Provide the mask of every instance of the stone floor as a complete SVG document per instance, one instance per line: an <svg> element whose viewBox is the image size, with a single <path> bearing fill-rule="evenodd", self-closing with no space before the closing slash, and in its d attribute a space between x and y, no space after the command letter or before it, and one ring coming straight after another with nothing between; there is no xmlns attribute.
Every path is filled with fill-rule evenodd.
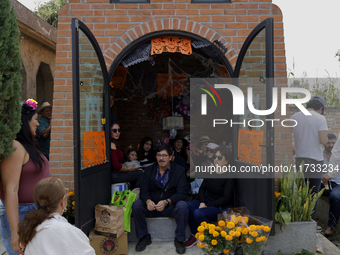
<svg viewBox="0 0 340 255"><path fill-rule="evenodd" d="M145 254L146 255L152 254L153 255L173 255L177 254L175 250L175 248L173 242L153 242L151 245L147 246L146 250L142 252L136 252L135 249L136 242L129 242L129 255L141 255ZM326 238L322 235L318 234L323 247L324 255L339 255L340 253L340 249L338 248ZM190 255L204 255L204 254L201 249L196 246L192 248L187 250L185 254ZM5 249L0 238L0 255L8 255L8 254Z"/></svg>

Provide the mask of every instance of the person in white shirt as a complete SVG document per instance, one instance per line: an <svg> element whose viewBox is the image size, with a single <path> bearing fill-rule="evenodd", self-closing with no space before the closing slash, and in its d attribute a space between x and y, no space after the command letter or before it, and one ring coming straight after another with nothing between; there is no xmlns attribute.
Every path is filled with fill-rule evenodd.
<svg viewBox="0 0 340 255"><path fill-rule="evenodd" d="M79 229L71 225L62 215L67 206L67 201L66 190L62 181L59 178L52 177L46 178L38 182L35 188L35 200L37 207L37 209L30 212L26 215L24 220L19 225L18 233L22 247L27 247L23 250L25 255L47 254L52 255L95 255L94 249L90 246L88 237Z"/></svg>
<svg viewBox="0 0 340 255"><path fill-rule="evenodd" d="M319 167L322 167L323 161L322 143L325 147L328 140L327 136L328 126L325 117L323 116L325 104L325 100L320 96L316 96L307 103L307 110L312 115L306 115L302 112L299 112L290 117L297 122L296 126L292 128L294 140L295 162L297 171L303 171L306 180L309 180L310 184L310 188L312 188L312 194L318 192L320 188L322 174L314 170ZM303 169L299 169L302 162L305 164ZM316 206L311 217L314 218Z"/></svg>

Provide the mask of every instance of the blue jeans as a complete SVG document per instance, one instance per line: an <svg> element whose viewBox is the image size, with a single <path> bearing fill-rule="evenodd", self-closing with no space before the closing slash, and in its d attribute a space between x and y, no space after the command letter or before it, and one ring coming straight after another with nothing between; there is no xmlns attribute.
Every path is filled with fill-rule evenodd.
<svg viewBox="0 0 340 255"><path fill-rule="evenodd" d="M340 212L340 185L339 185L334 182L330 181L330 185L332 186L332 189L329 194L329 200L330 206L328 222L328 226L334 228L336 228L337 225L339 220ZM324 188L324 186L322 183L320 189Z"/></svg>
<svg viewBox="0 0 340 255"><path fill-rule="evenodd" d="M5 208L5 201L1 200L0 201L0 235L2 239L2 242L7 251L8 255L16 255L19 253L14 252L11 243L11 231ZM19 222L21 222L29 211L36 209L36 205L33 203L19 203Z"/></svg>
<svg viewBox="0 0 340 255"><path fill-rule="evenodd" d="M217 215L223 211L223 210L227 210L230 206L225 206L221 208L220 207L210 206L203 208L199 208L200 203L199 200L193 200L187 202L189 211L189 217L188 222L191 232L191 234L195 235L197 233L197 229L201 222L206 221L206 222L217 221Z"/></svg>

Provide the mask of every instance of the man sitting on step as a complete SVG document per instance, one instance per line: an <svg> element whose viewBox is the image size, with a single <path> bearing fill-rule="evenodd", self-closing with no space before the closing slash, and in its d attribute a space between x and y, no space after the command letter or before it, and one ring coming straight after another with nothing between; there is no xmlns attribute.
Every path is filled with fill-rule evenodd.
<svg viewBox="0 0 340 255"><path fill-rule="evenodd" d="M332 236L338 223L340 214L340 177L336 176L324 182L328 185L328 191L324 191L329 193L329 201L330 205L328 222L328 226L325 232L325 236ZM325 145L324 154L324 161L325 165L330 163L330 159L333 153L333 146L335 149L334 153L336 154L336 150L335 145L337 140L335 135L331 133L327 134L328 140L326 147ZM340 165L338 165L336 169L333 170L335 170L340 167ZM324 186L323 184L321 188L325 187ZM333 171L336 172L338 171Z"/></svg>
<svg viewBox="0 0 340 255"><path fill-rule="evenodd" d="M172 157L172 148L168 145L162 145L157 148L157 152L156 156L157 162L145 169L144 175L141 182L140 193L140 200L134 201L132 208L132 214L134 219L137 237L140 239L135 248L138 251L142 251L146 249L146 246L152 243L150 234L148 233L146 217L174 217L177 225L174 242L177 254L184 254L186 250L184 244L186 238L185 231L189 213L187 203L184 201L188 192L184 168L171 161Z"/></svg>

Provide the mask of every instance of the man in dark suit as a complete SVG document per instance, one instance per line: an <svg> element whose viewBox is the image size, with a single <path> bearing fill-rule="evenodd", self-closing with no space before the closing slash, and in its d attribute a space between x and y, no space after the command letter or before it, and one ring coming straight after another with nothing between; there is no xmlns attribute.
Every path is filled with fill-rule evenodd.
<svg viewBox="0 0 340 255"><path fill-rule="evenodd" d="M185 230L188 218L189 211L185 200L187 192L187 186L184 168L171 161L172 157L172 148L167 145L162 145L157 148L157 152L156 156L157 162L146 169L143 177L140 194L140 200L135 201L132 207L132 213L135 223L136 233L139 240L136 246L136 251L141 251L145 250L146 246L152 243L150 234L148 232L147 228L146 217L174 217L177 225L174 242L177 254L184 254L186 250L184 244L186 238L185 234Z"/></svg>

